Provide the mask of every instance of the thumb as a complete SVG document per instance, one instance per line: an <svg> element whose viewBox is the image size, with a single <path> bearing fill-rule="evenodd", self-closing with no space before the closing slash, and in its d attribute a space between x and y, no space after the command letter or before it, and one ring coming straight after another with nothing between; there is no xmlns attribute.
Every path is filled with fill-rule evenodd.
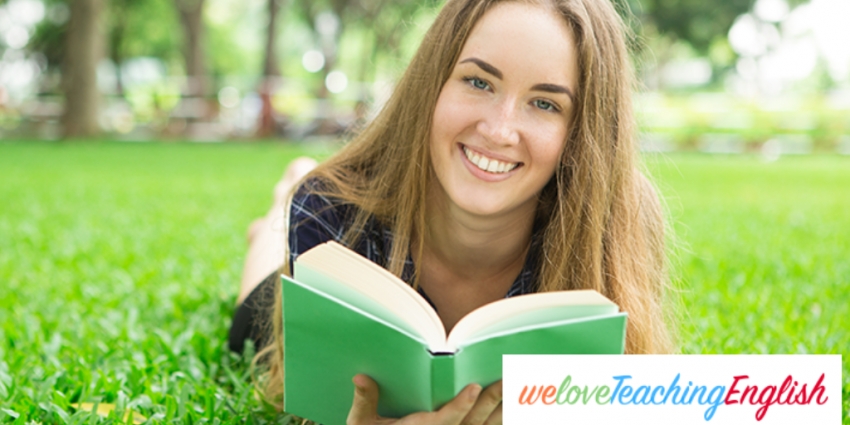
<svg viewBox="0 0 850 425"><path fill-rule="evenodd" d="M446 404L436 413L437 423L444 424L458 424L463 420L475 404L478 397L482 390L481 386L477 384L470 384L463 390L452 400Z"/></svg>
<svg viewBox="0 0 850 425"><path fill-rule="evenodd" d="M351 380L354 384L355 388L353 403L347 419L347 425L368 424L373 422L378 418L377 409L379 394L378 386L374 381L366 375L362 374L358 374Z"/></svg>

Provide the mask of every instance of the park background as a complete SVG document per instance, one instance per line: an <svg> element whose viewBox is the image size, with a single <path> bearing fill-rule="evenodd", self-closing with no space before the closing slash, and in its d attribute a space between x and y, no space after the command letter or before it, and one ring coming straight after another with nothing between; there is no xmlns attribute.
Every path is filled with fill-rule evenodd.
<svg viewBox="0 0 850 425"><path fill-rule="evenodd" d="M243 357L227 351L226 340L246 246L245 232L251 220L267 211L273 186L289 160L300 155L326 158L380 108L442 2L421 0L0 0L0 422L20 423L288 423L291 419L258 401L249 376L250 352ZM635 34L631 39L639 83L635 98L644 168L660 188L669 216L671 324L683 353L847 353L850 339L850 208L850 24L850 2L843 0L624 0L615 2ZM843 423L850 424L850 359L844 358Z"/></svg>

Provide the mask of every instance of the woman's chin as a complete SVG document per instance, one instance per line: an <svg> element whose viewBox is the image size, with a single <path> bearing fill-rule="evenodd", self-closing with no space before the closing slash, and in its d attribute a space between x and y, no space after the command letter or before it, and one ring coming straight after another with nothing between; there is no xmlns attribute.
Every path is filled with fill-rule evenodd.
<svg viewBox="0 0 850 425"><path fill-rule="evenodd" d="M479 197L467 197L463 199L456 199L454 203L457 208L470 215L484 217L493 217L503 215L513 209L512 206L500 199L496 199Z"/></svg>

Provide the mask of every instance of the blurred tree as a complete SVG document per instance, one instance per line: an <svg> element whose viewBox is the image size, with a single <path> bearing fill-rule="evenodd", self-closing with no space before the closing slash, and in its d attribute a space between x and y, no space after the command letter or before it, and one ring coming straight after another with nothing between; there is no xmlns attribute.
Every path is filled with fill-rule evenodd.
<svg viewBox="0 0 850 425"><path fill-rule="evenodd" d="M115 66L116 82L116 93L120 96L124 97L124 86L122 76L121 67L126 56L122 48L123 41L126 39L127 32L127 22L131 15L130 10L137 2L133 0L112 0L110 11L110 28L108 36L109 40L109 56Z"/></svg>
<svg viewBox="0 0 850 425"><path fill-rule="evenodd" d="M108 24L109 29L108 34L109 43L108 54L116 69L116 94L124 96L124 87L121 70L126 59L136 57L153 57L168 62L173 61L179 50L179 40L172 29L178 25L173 6L166 0L109 0Z"/></svg>
<svg viewBox="0 0 850 425"><path fill-rule="evenodd" d="M263 75L267 77L279 76L279 69L277 61L276 46L276 39L278 31L277 26L279 10L283 0L268 0L268 23L264 51Z"/></svg>
<svg viewBox="0 0 850 425"><path fill-rule="evenodd" d="M257 137L268 137L274 134L275 121L271 98L274 91L276 89L275 84L276 79L279 75L279 69L276 51L277 25L279 12L282 0L268 0L268 23L264 48L263 77L258 90L262 103L262 108L257 133Z"/></svg>
<svg viewBox="0 0 850 425"><path fill-rule="evenodd" d="M321 99L327 98L328 92L324 82L329 72L336 66L338 41L345 27L340 16L349 16L345 12L356 0L293 0L293 9L308 25L318 40L325 61L321 76L322 83L317 93L317 97Z"/></svg>
<svg viewBox="0 0 850 425"><path fill-rule="evenodd" d="M716 2L701 0L631 0L627 2L632 10L641 20L644 25L653 25L659 33L688 42L696 51L702 54L707 54L712 42L719 38L725 38L735 19L752 8L756 0L727 0Z"/></svg>
<svg viewBox="0 0 850 425"><path fill-rule="evenodd" d="M179 57L180 38L172 30L178 24L173 5L169 0L107 0L104 23L107 29L108 55L118 69L127 58L146 56L160 59L167 63L172 62ZM28 51L41 53L45 57L49 70L57 69L62 66L66 47L67 19L58 19L54 16L61 16L68 3L62 0L46 0L45 5L48 10L48 18L43 20L37 25L28 45Z"/></svg>
<svg viewBox="0 0 850 425"><path fill-rule="evenodd" d="M375 56L379 51L396 52L400 41L405 32L405 23L421 8L435 4L435 0L293 0L294 11L308 24L318 41L325 59L322 81L337 64L340 36L352 27L359 27L369 30L364 32L367 36L372 33L371 40L365 40L372 54L361 57L365 64L374 63ZM322 88L319 93L322 98L327 96L327 88ZM365 72L361 69L361 75L365 76Z"/></svg>
<svg viewBox="0 0 850 425"><path fill-rule="evenodd" d="M64 19L45 19L38 23L28 44L27 49L32 52L37 52L43 55L46 60L48 70L52 72L57 71L63 66L67 41L68 19L64 16ZM68 3L64 1L59 1L49 0L44 3L48 11L57 10L61 9L65 11L64 15L70 14L68 12Z"/></svg>
<svg viewBox="0 0 850 425"><path fill-rule="evenodd" d="M642 26L651 25L657 33L671 37L672 41L683 40L689 44L700 54L708 54L711 45L719 39L725 39L737 17L752 10L757 0L727 0L719 1L689 0L614 0L629 21L629 9L638 17ZM785 0L791 8L807 2L810 0Z"/></svg>
<svg viewBox="0 0 850 425"><path fill-rule="evenodd" d="M347 18L353 16L348 10L354 8L358 0L293 0L293 11L302 17L316 37L324 58L324 64L320 74L320 83L314 96L318 99L318 108L311 132L317 134L330 134L337 133L343 130L334 119L331 106L327 100L330 93L326 84L328 75L336 67L339 42L348 22Z"/></svg>
<svg viewBox="0 0 850 425"><path fill-rule="evenodd" d="M368 51L359 58L358 80L363 81L373 79L379 54L385 53L392 57L401 55L399 47L401 41L408 30L407 23L420 9L438 4L441 0L293 0L293 11L307 23L316 38L324 57L324 66L321 71L321 85L317 88L316 97L320 99L328 99L329 91L325 83L329 73L337 67L339 45L342 34L353 28L363 29L363 43ZM320 117L317 132L321 133L334 131L334 124L330 118L327 102L318 103L324 110L319 112ZM366 93L361 93L361 100L365 100Z"/></svg>
<svg viewBox="0 0 850 425"><path fill-rule="evenodd" d="M738 17L753 10L757 0L727 0L716 2L708 2L701 0L614 0L621 10L638 37L634 41L633 45L638 61L638 68L642 71L644 83L652 89L664 88L661 82L661 74L666 64L676 59L701 57L709 60L712 68L712 80L716 83L721 82L724 71L734 66L738 57L728 44L728 34L730 29ZM791 9L810 0L783 0Z"/></svg>
<svg viewBox="0 0 850 425"><path fill-rule="evenodd" d="M69 54L64 55L64 66L62 74L62 85L65 96L65 104L62 120L64 138L90 137L96 135L100 132L98 120L99 104L99 93L97 83L97 66L102 54L104 33L101 22L103 7L103 0L70 0L70 12L66 40L66 50Z"/></svg>
<svg viewBox="0 0 850 425"><path fill-rule="evenodd" d="M369 55L365 55L361 60L358 78L361 81L369 81L374 79L379 55L384 54L392 58L398 59L401 54L400 43L410 28L404 23L424 8L434 7L440 2L436 0L374 0L358 2L355 11L359 17L356 21L361 23L370 31L363 31L367 38L364 42L369 48Z"/></svg>
<svg viewBox="0 0 850 425"><path fill-rule="evenodd" d="M201 96L206 94L207 88L207 76L204 53L204 33L203 12L204 0L173 0L179 14L184 36L183 49L188 87L187 86L188 95Z"/></svg>

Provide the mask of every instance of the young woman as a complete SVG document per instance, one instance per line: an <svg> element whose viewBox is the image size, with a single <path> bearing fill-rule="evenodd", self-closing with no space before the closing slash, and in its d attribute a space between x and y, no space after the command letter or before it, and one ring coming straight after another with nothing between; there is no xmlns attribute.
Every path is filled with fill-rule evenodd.
<svg viewBox="0 0 850 425"><path fill-rule="evenodd" d="M532 1L448 0L383 110L365 130L336 155L309 172L295 190L291 208L272 209L271 218L289 211L287 240L278 250L288 249L287 262L310 247L328 240L339 240L413 285L436 309L447 330L469 311L500 298L533 292L593 288L616 302L629 316L626 349L628 353L668 352L670 344L660 305L664 280L663 221L655 191L637 168L631 98L632 81L622 22L608 0L546 0ZM484 389L472 384L438 412L410 415L398 423L501 423L500 383ZM275 272L255 290L256 283L277 265L249 251L240 305L231 336L237 343L249 335L252 299L266 291L279 307ZM265 394L273 399L282 391L282 354L280 320L270 320L273 326L261 355L269 363ZM349 424L382 423L376 415L377 387L367 376L358 375ZM252 252L260 239L273 239L269 218L256 225ZM280 189L298 179L299 170L291 170ZM298 162L294 166L303 172L313 164Z"/></svg>

